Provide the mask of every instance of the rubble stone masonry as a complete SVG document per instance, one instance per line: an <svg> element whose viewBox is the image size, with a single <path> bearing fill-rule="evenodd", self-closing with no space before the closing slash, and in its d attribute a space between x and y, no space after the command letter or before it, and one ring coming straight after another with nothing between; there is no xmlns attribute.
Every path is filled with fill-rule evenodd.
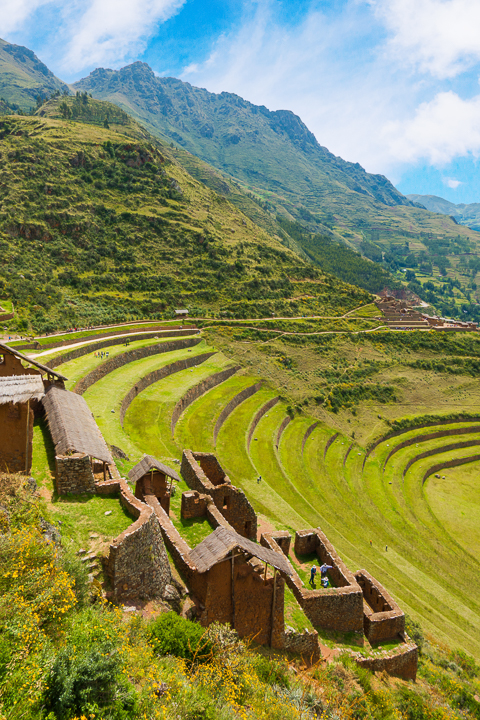
<svg viewBox="0 0 480 720"><path fill-rule="evenodd" d="M67 456L61 455L55 456L56 474L56 490L59 495L64 495L69 493L78 494L82 494L86 493L95 494L96 490L94 477L89 456L84 453L77 453Z"/></svg>
<svg viewBox="0 0 480 720"><path fill-rule="evenodd" d="M405 628L405 620L404 613L382 585L377 581L365 570L361 570L355 573L355 577L362 590L364 599L364 632L370 643L377 643L381 641L392 639L404 632Z"/></svg>

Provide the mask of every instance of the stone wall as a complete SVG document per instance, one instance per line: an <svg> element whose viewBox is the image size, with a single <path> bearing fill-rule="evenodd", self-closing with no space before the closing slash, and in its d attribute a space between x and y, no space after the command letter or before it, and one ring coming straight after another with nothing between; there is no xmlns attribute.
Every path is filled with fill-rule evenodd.
<svg viewBox="0 0 480 720"><path fill-rule="evenodd" d="M166 329L166 325L150 325L146 322L147 329L140 328L136 329L130 329L126 327L123 329L106 333L101 333L80 337L45 344L41 344L37 341L15 346L17 350L38 349L45 350L55 348L64 347L84 341L110 339L108 344L114 344L111 339L123 335L124 342L128 335L135 336L143 333L145 338L145 333L152 332L154 337L162 331ZM182 327L182 330L195 328L195 326L190 325Z"/></svg>
<svg viewBox="0 0 480 720"><path fill-rule="evenodd" d="M155 355L193 347L197 345L201 342L201 338L193 338L160 343L138 348L131 350L111 358L98 366L92 371L86 375L77 383L73 389L74 392L81 395L92 385L113 371L131 362Z"/></svg>
<svg viewBox="0 0 480 720"><path fill-rule="evenodd" d="M202 363L214 355L216 352L209 352L176 361L153 371L140 379L132 389L127 393L122 402L120 410L120 419L122 426L128 408L137 395L152 384L157 382L172 374L176 373Z"/></svg>
<svg viewBox="0 0 480 720"><path fill-rule="evenodd" d="M303 633L298 632L291 628L286 627L284 638L284 650L301 656L305 663L312 665L320 660L320 650L317 632L305 630Z"/></svg>
<svg viewBox="0 0 480 720"><path fill-rule="evenodd" d="M151 507L135 498L124 479L97 484L97 491L103 495L120 492L120 501L125 510L135 518L135 522L111 543L108 559L104 565L111 584L113 598L117 601L130 601L136 599L145 599L160 596L171 581L171 571L162 536L161 528L157 518Z"/></svg>
<svg viewBox="0 0 480 720"><path fill-rule="evenodd" d="M374 657L365 657L360 653L356 653L352 651L348 653L355 661L359 666L364 667L374 672L384 671L391 675L407 680L415 680L418 667L418 648L405 633L402 638L403 644L400 650L380 654Z"/></svg>
<svg viewBox="0 0 480 720"><path fill-rule="evenodd" d="M131 341L152 339L169 337L197 335L199 330L189 330L187 331L175 331L155 332L143 333L141 338L133 336L126 336L116 337L90 344L88 343L45 362L44 364L50 368L53 369L65 363L101 349L107 347L124 344L127 340Z"/></svg>
<svg viewBox="0 0 480 720"><path fill-rule="evenodd" d="M327 452L330 447L337 438L339 435L338 431L337 433L336 433L330 437L326 444L324 451L324 460Z"/></svg>
<svg viewBox="0 0 480 720"><path fill-rule="evenodd" d="M209 376L193 387L192 386L177 403L173 409L171 423L171 431L173 436L177 421L186 408L207 391L220 384L235 374L239 370L239 366L233 366Z"/></svg>
<svg viewBox="0 0 480 720"><path fill-rule="evenodd" d="M425 472L422 481L423 485L431 475L447 468L456 467L461 465L466 464L480 460L480 454L473 455L461 458L456 458L451 460L436 464L432 466Z"/></svg>
<svg viewBox="0 0 480 720"><path fill-rule="evenodd" d="M181 517L184 519L191 519L206 516L207 504L207 500L208 496L202 495L198 492L193 490L194 491L186 491L182 493L181 508Z"/></svg>
<svg viewBox="0 0 480 720"><path fill-rule="evenodd" d="M64 495L69 493L76 494L82 494L87 493L94 494L96 491L94 477L89 456L84 453L76 453L68 456L62 455L55 456L56 476L56 490L58 495Z"/></svg>
<svg viewBox="0 0 480 720"><path fill-rule="evenodd" d="M343 460L343 466L345 466L347 460L350 453L354 447L356 445L353 443L352 442L348 448Z"/></svg>
<svg viewBox="0 0 480 720"><path fill-rule="evenodd" d="M311 434L319 424L318 420L311 425L307 429L304 435L302 442L302 453L303 453L305 446L306 442Z"/></svg>
<svg viewBox="0 0 480 720"><path fill-rule="evenodd" d="M424 442L443 437L447 437L480 433L480 425L466 427L456 428L418 435L401 442L392 449L387 456L384 463L384 468L392 456L404 448Z"/></svg>
<svg viewBox="0 0 480 720"><path fill-rule="evenodd" d="M327 538L319 529L296 532L295 540L295 553L299 555L304 554L316 553L320 564L326 563L334 568L328 572L335 587L330 588L306 589L301 579L291 565L292 574L283 577L294 594L299 604L313 625L327 629L343 632L350 632L363 633L363 593L353 575L346 567ZM261 544L278 552L282 552L274 534L264 533L261 538Z"/></svg>
<svg viewBox="0 0 480 720"><path fill-rule="evenodd" d="M211 497L217 508L223 516L240 535L256 541L257 527L257 519L255 511L246 497L244 492L233 486L213 454L209 453L194 453L189 450L185 450L182 457L181 474L190 488Z"/></svg>
<svg viewBox="0 0 480 720"><path fill-rule="evenodd" d="M409 460L403 470L402 474L403 478L407 472L414 463L422 459L454 450L469 448L477 446L480 446L480 440L476 440L462 441L445 445L422 452L415 455Z"/></svg>
<svg viewBox="0 0 480 720"><path fill-rule="evenodd" d="M6 322L14 318L14 313L9 313L1 315L0 316L0 322Z"/></svg>
<svg viewBox="0 0 480 720"><path fill-rule="evenodd" d="M382 585L377 581L365 570L361 570L355 573L355 577L362 590L364 599L364 632L370 643L374 644L382 641L392 639L405 632L405 620L404 613Z"/></svg>
<svg viewBox="0 0 480 720"><path fill-rule="evenodd" d="M262 387L262 383L257 383L244 389L236 395L222 410L216 422L213 435L215 444L220 430L226 420L233 411L235 409L245 400L252 396Z"/></svg>
<svg viewBox="0 0 480 720"><path fill-rule="evenodd" d="M476 416L477 417L461 417L454 419L438 419L440 420L421 423L415 426L391 432L377 439L369 446L364 458L363 465L364 466L366 461L372 452L383 442L401 435L412 430L416 430L448 424L453 424L462 422L479 421L480 417Z"/></svg>
<svg viewBox="0 0 480 720"><path fill-rule="evenodd" d="M278 430L276 438L276 443L277 449L284 431L291 421L291 417L287 415L282 422Z"/></svg>
<svg viewBox="0 0 480 720"><path fill-rule="evenodd" d="M274 405L278 403L280 399L279 397L273 398L260 408L255 415L250 425L247 438L247 447L249 448L254 433L257 426L261 419Z"/></svg>

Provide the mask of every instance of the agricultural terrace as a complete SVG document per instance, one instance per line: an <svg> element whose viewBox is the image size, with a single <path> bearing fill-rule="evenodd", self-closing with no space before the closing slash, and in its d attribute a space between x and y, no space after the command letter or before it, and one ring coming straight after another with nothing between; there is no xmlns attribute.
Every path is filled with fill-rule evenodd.
<svg viewBox="0 0 480 720"><path fill-rule="evenodd" d="M83 393L107 441L128 456L116 462L124 475L147 452L170 464L180 460L184 448L215 453L234 484L243 489L259 515L260 530L321 527L351 570L365 568L385 586L405 612L416 618L431 637L480 658L480 600L476 591L480 568L478 469L480 461L480 362L480 339L477 334L402 332L342 333L305 338L294 333L273 338L261 326L253 330L231 326L206 329L200 335L177 338L193 345L170 349L171 338L133 339L127 349L122 344L104 348L107 359L94 350L60 365L72 388L87 386ZM118 506L106 524L103 500L54 500L52 480L52 451L42 422L35 427L34 475L43 485L42 491L71 534L72 540L87 542L92 531L104 542L129 523ZM212 530L206 521L180 521L181 484L172 502L172 521L193 547ZM286 622L299 629L310 626L291 593L287 592ZM310 557L296 557L292 550L291 560L304 581L307 577ZM320 632L324 643L351 641ZM121 365L105 372L103 364L123 358ZM151 354L131 357L130 350Z"/></svg>

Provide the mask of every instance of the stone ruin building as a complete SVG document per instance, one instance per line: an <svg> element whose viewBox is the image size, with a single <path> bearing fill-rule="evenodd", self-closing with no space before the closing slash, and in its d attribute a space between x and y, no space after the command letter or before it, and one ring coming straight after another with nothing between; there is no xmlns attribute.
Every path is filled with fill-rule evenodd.
<svg viewBox="0 0 480 720"><path fill-rule="evenodd" d="M170 506L170 499L175 489L173 481L181 482L181 479L177 472L149 455L146 455L128 474L129 482L135 483L135 497L141 500L147 495L155 495L167 514L169 514Z"/></svg>
<svg viewBox="0 0 480 720"><path fill-rule="evenodd" d="M189 450L185 450L182 457L181 474L191 489L199 494L198 501L202 495L211 499L219 511L236 532L249 539L256 540L257 534L257 519L255 511L246 497L244 492L232 485L230 480L222 468L216 457L212 453L193 452Z"/></svg>
<svg viewBox="0 0 480 720"><path fill-rule="evenodd" d="M29 473L31 469L34 415L39 410L39 403L46 391L53 383L57 383L62 387L65 377L45 366L32 360L10 347L0 343L0 470L12 473L18 472Z"/></svg>

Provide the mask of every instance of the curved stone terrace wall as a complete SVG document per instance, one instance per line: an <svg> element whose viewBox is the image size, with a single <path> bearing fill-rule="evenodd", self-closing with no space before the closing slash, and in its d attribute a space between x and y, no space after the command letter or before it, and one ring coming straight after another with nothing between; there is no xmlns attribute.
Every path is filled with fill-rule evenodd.
<svg viewBox="0 0 480 720"><path fill-rule="evenodd" d="M464 464L468 464L480 460L480 453L475 455L469 456L461 458L457 458L437 464L429 468L425 473L422 480L423 485L431 475L440 471L447 468L456 467Z"/></svg>
<svg viewBox="0 0 480 720"><path fill-rule="evenodd" d="M123 399L120 410L120 420L123 427L123 425L126 413L130 405L140 392L141 392L151 385L163 379L168 376L202 363L217 353L215 352L209 352L176 361L151 372L139 380Z"/></svg>
<svg viewBox="0 0 480 720"><path fill-rule="evenodd" d="M260 408L255 415L250 425L247 438L247 448L249 449L252 438L258 424L264 415L280 401L280 397L273 398ZM262 383L257 383L258 387L258 391L261 387Z"/></svg>
<svg viewBox="0 0 480 720"><path fill-rule="evenodd" d="M171 352L196 346L201 342L201 338L192 338L172 341L155 344L130 350L111 358L80 379L72 390L81 396L87 389L113 371L125 365L150 356Z"/></svg>
<svg viewBox="0 0 480 720"><path fill-rule="evenodd" d="M422 459L447 452L459 449L463 449L480 445L480 440L464 441L450 444L428 450L421 453L417 454L408 461L402 473L403 478L412 465Z"/></svg>
<svg viewBox="0 0 480 720"><path fill-rule="evenodd" d="M288 414L283 420L278 430L276 438L276 448L278 449L283 433L288 425L289 425L292 419Z"/></svg>
<svg viewBox="0 0 480 720"><path fill-rule="evenodd" d="M443 437L448 437L480 433L480 425L470 426L471 427L454 428L415 436L404 441L395 446L389 453L384 463L383 469L385 469L386 465L392 456L404 448L423 442L425 442Z"/></svg>
<svg viewBox="0 0 480 720"><path fill-rule="evenodd" d="M255 394L262 387L262 383L256 383L253 385L245 388L232 398L222 410L216 422L213 433L214 443L216 443L219 431L229 416L242 402Z"/></svg>
<svg viewBox="0 0 480 720"><path fill-rule="evenodd" d="M328 450L333 443L339 436L340 432L336 433L330 437L326 444L323 457L325 458Z"/></svg>
<svg viewBox="0 0 480 720"><path fill-rule="evenodd" d="M177 403L174 408L172 414L171 427L172 437L174 433L176 424L186 408L202 395L231 377L240 369L239 366L232 366L209 376L193 387L191 387L181 399Z"/></svg>
<svg viewBox="0 0 480 720"><path fill-rule="evenodd" d="M62 364L78 358L106 347L123 344L127 341L135 341L139 339L133 336L123 336L107 340L99 341L92 344L88 343L66 353L45 362L46 367L53 369ZM196 335L200 332L197 330L189 330L184 332L173 331L144 333L140 339L151 339L184 336Z"/></svg>
<svg viewBox="0 0 480 720"><path fill-rule="evenodd" d="M310 425L309 427L306 431L303 438L302 443L302 454L303 454L306 442L312 433L319 424L319 420Z"/></svg>

